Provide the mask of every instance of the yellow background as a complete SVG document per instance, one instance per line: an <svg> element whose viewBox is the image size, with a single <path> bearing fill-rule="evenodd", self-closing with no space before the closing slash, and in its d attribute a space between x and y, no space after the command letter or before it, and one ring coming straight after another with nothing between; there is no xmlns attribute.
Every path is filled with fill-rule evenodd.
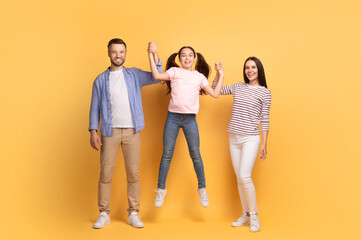
<svg viewBox="0 0 361 240"><path fill-rule="evenodd" d="M1 163L0 170L1 196L0 239L7 239L282 239L360 239L359 223L361 215L360 172L360 110L361 73L360 68L361 46L361 2L356 0L332 1L216 1L212 0L154 1L69 1L36 1L13 0L0 2L0 51L1 83L0 87L1 119ZM232 96L222 96L218 99L202 95L198 120L201 139L201 152L204 160L210 205L207 209L201 208L196 190L196 179L183 134L179 134L167 184L168 192L164 206L159 210L153 206L159 163L162 151L162 135L169 99L165 94L165 86L160 84L144 87L142 93L146 127L142 132L141 159L141 179L142 183L141 216L147 227L140 230L125 225L127 204L124 165L120 152L114 175L111 208L112 224L100 231L91 228L97 216L97 184L99 172L99 154L89 146L88 119L92 83L96 76L108 67L107 42L114 37L123 38L129 46L125 66L149 70L146 48L149 41L157 41L160 58L165 62L169 55L184 45L190 45L203 54L213 69L216 61L223 61L226 76L225 85L242 81L242 64L248 56L258 56L264 64L268 85L272 93L268 157L264 162L257 161L253 172L261 218L261 233L251 234L247 227L231 228L230 223L239 217L241 208L229 154L227 128L232 106Z"/></svg>

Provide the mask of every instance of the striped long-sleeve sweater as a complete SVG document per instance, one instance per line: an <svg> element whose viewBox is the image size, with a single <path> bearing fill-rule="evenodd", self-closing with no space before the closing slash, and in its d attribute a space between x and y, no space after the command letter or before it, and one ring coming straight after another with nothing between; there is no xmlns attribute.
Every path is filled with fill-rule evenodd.
<svg viewBox="0 0 361 240"><path fill-rule="evenodd" d="M228 126L227 131L238 134L253 135L258 135L259 131L258 127L261 122L261 131L269 131L269 112L271 100L271 91L264 87L259 87L251 86L242 82L222 87L221 91L221 95L233 95L233 106L231 118L230 122ZM214 82L212 87L217 86Z"/></svg>

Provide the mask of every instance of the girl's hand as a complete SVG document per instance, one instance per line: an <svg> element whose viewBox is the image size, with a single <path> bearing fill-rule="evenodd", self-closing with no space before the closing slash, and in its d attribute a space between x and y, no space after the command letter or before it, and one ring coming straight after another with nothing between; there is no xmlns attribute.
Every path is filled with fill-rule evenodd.
<svg viewBox="0 0 361 240"><path fill-rule="evenodd" d="M223 66L221 62L216 62L215 64L215 68L216 70L219 74L223 74Z"/></svg>
<svg viewBox="0 0 361 240"><path fill-rule="evenodd" d="M148 45L148 53L156 54L157 52L157 44L154 42L149 42Z"/></svg>
<svg viewBox="0 0 361 240"><path fill-rule="evenodd" d="M266 146L263 146L262 144L260 152L260 156L259 159L265 160L267 155L267 153Z"/></svg>

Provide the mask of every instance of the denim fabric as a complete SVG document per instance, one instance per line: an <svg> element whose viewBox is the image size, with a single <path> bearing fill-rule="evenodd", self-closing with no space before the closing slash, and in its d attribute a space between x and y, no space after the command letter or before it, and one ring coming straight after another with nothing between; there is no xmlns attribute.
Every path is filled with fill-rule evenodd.
<svg viewBox="0 0 361 240"><path fill-rule="evenodd" d="M165 184L171 161L174 151L176 141L178 134L180 128L182 128L187 141L190 156L191 156L198 181L198 188L206 188L204 169L202 160L199 149L199 134L198 127L195 114L182 114L178 113L168 112L166 122L164 127L163 140L163 153L159 169L158 186L159 189L165 189Z"/></svg>
<svg viewBox="0 0 361 240"><path fill-rule="evenodd" d="M110 91L109 88L109 67L105 72L101 73L96 79L93 84L91 104L89 118L89 131L93 129L98 130L99 122L101 126L100 127L101 135L105 137L112 136L113 134L113 129L111 117ZM146 72L136 68L124 68L123 69L124 78L127 88L131 110L133 123L136 132L137 132L143 129L145 125L142 105L141 92L142 87L147 85L159 83L161 82L154 79L151 72ZM157 67L158 71L162 73L162 63L160 59Z"/></svg>

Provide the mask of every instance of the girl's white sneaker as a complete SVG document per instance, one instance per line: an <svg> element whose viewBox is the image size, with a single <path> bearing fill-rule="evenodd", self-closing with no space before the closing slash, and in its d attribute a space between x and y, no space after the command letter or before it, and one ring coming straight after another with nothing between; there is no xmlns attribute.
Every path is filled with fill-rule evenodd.
<svg viewBox="0 0 361 240"><path fill-rule="evenodd" d="M207 193L205 188L201 188L203 189L198 189L198 192L200 196L200 202L203 207L207 207L209 206L209 202Z"/></svg>
<svg viewBox="0 0 361 240"><path fill-rule="evenodd" d="M157 193L155 200L155 207L160 207L162 206L164 202L164 198L167 192L167 190L165 189L159 189L154 191L158 192Z"/></svg>

